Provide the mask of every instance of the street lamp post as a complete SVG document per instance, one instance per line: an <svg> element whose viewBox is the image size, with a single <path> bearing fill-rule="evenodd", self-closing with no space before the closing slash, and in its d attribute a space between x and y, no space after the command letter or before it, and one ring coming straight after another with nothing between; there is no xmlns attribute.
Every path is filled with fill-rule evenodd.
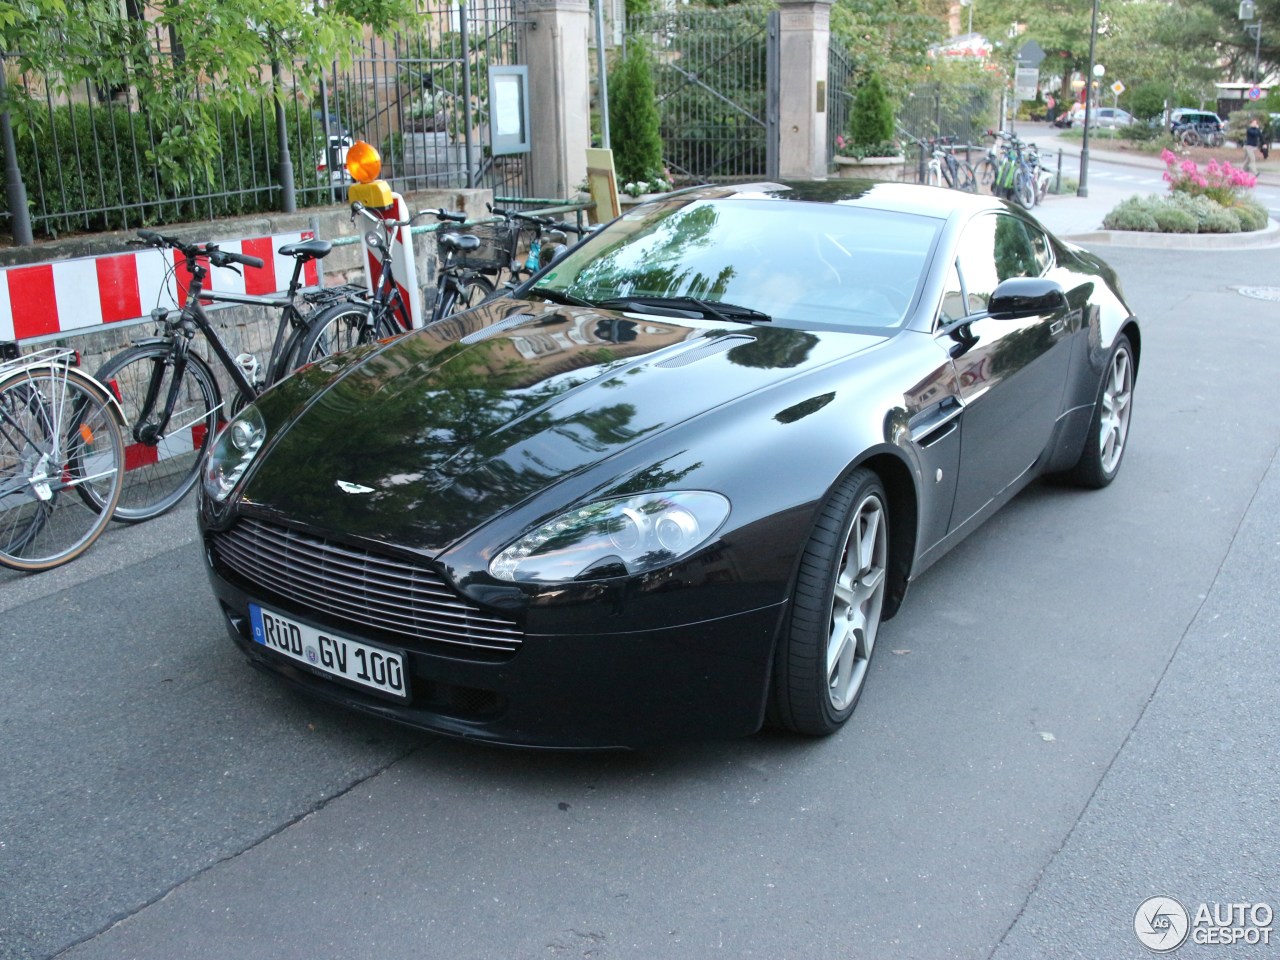
<svg viewBox="0 0 1280 960"><path fill-rule="evenodd" d="M1260 85L1261 81L1260 56L1260 46L1262 26L1261 18L1257 16L1255 0L1242 0L1239 7L1238 18L1243 21L1254 21L1256 16L1256 22L1246 23L1243 28L1247 34L1252 35L1255 39L1255 85Z"/></svg>
<svg viewBox="0 0 1280 960"><path fill-rule="evenodd" d="M1087 178L1088 170L1091 117L1090 103L1092 95L1092 85L1096 69L1095 59L1098 13L1098 0L1093 0L1089 52L1089 72L1086 78L1084 126L1083 131L1083 142L1080 160L1080 172L1077 196L1083 198L1088 196Z"/></svg>

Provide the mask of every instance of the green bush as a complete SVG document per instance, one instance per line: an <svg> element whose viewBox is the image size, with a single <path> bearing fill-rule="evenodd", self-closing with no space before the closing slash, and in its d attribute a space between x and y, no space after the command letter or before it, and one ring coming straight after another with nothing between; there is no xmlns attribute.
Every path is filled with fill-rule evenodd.
<svg viewBox="0 0 1280 960"><path fill-rule="evenodd" d="M610 136L613 147L615 168L619 183L650 181L663 175L663 145L660 133L660 120L656 103L651 57L647 47L641 42L630 40L626 55L616 66L609 80L610 102L609 106Z"/></svg>
<svg viewBox="0 0 1280 960"><path fill-rule="evenodd" d="M1166 201L1155 206L1151 209L1160 233L1196 233L1198 229L1198 222L1195 216Z"/></svg>
<svg viewBox="0 0 1280 960"><path fill-rule="evenodd" d="M1268 223L1267 209L1252 198L1242 198L1230 207L1224 207L1208 196L1174 192L1166 196L1131 196L1108 213L1103 222L1104 229L1173 233L1233 233L1263 229Z"/></svg>
<svg viewBox="0 0 1280 960"><path fill-rule="evenodd" d="M849 118L848 130L853 146L871 147L889 143L894 140L894 114L892 106L887 97L883 84L878 75L872 73L858 89Z"/></svg>
<svg viewBox="0 0 1280 960"><path fill-rule="evenodd" d="M247 119L229 107L177 109L169 116L132 112L123 104L57 106L51 109L31 102L17 106L15 134L18 164L23 173L36 232L52 236L71 231L104 231L281 209L280 195L275 186L276 151L274 117L269 102ZM295 185L300 190L321 185L315 164L325 145L323 130L307 116L286 118Z"/></svg>
<svg viewBox="0 0 1280 960"><path fill-rule="evenodd" d="M1124 140L1132 142L1150 142L1158 139L1165 135L1164 129L1158 126L1152 126L1143 120L1138 120L1126 127L1120 128L1119 134Z"/></svg>
<svg viewBox="0 0 1280 960"><path fill-rule="evenodd" d="M1269 212L1262 204L1252 197L1240 197L1230 209L1238 218L1244 231L1260 230L1266 228L1269 222Z"/></svg>
<svg viewBox="0 0 1280 960"><path fill-rule="evenodd" d="M1107 214L1103 221L1103 228L1111 230L1158 232L1159 228L1150 204L1146 198L1134 196L1127 199Z"/></svg>

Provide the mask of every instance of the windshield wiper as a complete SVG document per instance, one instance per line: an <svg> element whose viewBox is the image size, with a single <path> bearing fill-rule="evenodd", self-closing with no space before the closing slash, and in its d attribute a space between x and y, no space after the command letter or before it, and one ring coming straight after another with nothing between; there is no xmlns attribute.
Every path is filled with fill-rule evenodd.
<svg viewBox="0 0 1280 960"><path fill-rule="evenodd" d="M735 304L689 296L635 296L617 298L601 301L597 306L608 308L622 309L652 307L712 318L722 322L768 322L772 320L771 316L755 309Z"/></svg>
<svg viewBox="0 0 1280 960"><path fill-rule="evenodd" d="M562 291L544 287L532 287L530 292L556 303L585 307L593 307L597 305L590 301Z"/></svg>

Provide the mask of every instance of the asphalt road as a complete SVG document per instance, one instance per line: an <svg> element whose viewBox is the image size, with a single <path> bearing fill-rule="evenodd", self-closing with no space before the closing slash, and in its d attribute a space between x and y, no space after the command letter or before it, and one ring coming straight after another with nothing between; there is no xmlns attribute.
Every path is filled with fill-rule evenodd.
<svg viewBox="0 0 1280 960"><path fill-rule="evenodd" d="M1106 250L1146 328L1133 428L1122 476L1102 493L1035 484L914 585L901 614L883 628L868 691L842 734L815 742L775 734L628 754L574 755L502 751L429 738L300 699L245 666L226 638L204 582L189 509L141 528L115 528L75 565L33 578L0 573L0 733L0 959L343 957L503 958L1119 958L1148 956L1131 929L1137 904L1157 893L1198 901L1280 901L1274 838L1280 798L1276 572L1280 541L1280 366L1280 304L1244 298L1232 288L1275 282L1276 250L1217 253ZM1265 948L1187 946L1177 956L1272 956Z"/></svg>

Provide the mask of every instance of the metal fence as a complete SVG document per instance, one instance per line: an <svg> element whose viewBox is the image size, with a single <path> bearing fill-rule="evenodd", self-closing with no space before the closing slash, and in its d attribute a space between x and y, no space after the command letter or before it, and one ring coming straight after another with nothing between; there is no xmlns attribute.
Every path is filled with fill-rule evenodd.
<svg viewBox="0 0 1280 960"><path fill-rule="evenodd" d="M347 144L361 138L380 148L385 177L401 192L439 187L483 186L508 195L527 195L529 178L523 157L492 157L488 149L488 66L518 64L525 25L515 11L516 0L478 0L465 6L465 20L454 3L427 9L415 33L360 40L349 68L332 68L318 84L304 84L286 68L276 73L285 94L282 126L270 97L246 113L213 103L205 90L195 96L201 127L161 127L129 88L105 89L91 82L66 91L55 77L26 73L7 78L15 153L3 157L8 201L0 214L4 225L22 243L24 225L12 209L15 178L26 185L28 237L119 229L332 203L343 199L348 181L342 166ZM183 136L213 136L217 145L211 163L184 149ZM154 33L153 57L173 57L171 38L157 26Z"/></svg>
<svg viewBox="0 0 1280 960"><path fill-rule="evenodd" d="M853 60L844 46L836 36L832 35L829 40L828 53L827 107L827 160L829 166L839 147L838 139L845 134L854 99L853 76L854 71Z"/></svg>
<svg viewBox="0 0 1280 960"><path fill-rule="evenodd" d="M766 7L743 5L704 11L680 7L661 12L634 16L628 20L628 36L649 43L655 59L655 88L667 168L678 183L751 180L770 176L777 166L776 101L778 86L776 62L777 36L777 13Z"/></svg>
<svg viewBox="0 0 1280 960"><path fill-rule="evenodd" d="M999 93L989 88L978 85L946 85L935 83L920 86L911 91L898 110L897 123L900 131L919 141L937 137L953 137L963 143L981 143L984 131L998 125Z"/></svg>

